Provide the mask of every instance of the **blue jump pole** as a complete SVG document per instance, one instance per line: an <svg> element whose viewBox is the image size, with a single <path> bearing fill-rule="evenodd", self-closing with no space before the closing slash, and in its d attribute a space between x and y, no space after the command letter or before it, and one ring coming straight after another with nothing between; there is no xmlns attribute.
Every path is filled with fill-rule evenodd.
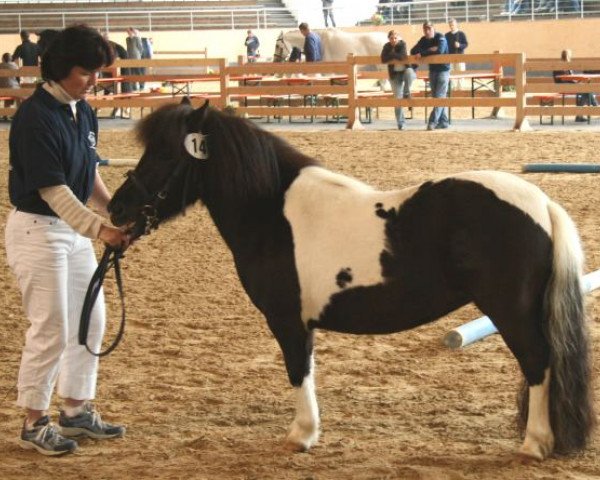
<svg viewBox="0 0 600 480"><path fill-rule="evenodd" d="M480 340L492 334L497 333L496 327L487 316L483 316L449 331L443 338L443 342L447 347L455 349L463 347ZM588 274L583 277L583 289L586 294L600 287L600 270Z"/></svg>
<svg viewBox="0 0 600 480"><path fill-rule="evenodd" d="M536 172L540 173L544 172L561 173L559 172L572 173L600 173L600 164L550 164L537 163L533 164L527 164L522 167L522 171L532 173Z"/></svg>

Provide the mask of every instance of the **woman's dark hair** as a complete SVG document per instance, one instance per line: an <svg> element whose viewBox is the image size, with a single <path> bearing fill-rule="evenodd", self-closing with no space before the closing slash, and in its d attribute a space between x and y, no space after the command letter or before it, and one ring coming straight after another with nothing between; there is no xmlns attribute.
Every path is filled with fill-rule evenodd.
<svg viewBox="0 0 600 480"><path fill-rule="evenodd" d="M71 69L76 66L92 71L112 64L114 60L114 54L109 44L97 30L83 25L76 25L61 31L48 47L42 56L41 65L41 72L43 80L59 81L69 76Z"/></svg>

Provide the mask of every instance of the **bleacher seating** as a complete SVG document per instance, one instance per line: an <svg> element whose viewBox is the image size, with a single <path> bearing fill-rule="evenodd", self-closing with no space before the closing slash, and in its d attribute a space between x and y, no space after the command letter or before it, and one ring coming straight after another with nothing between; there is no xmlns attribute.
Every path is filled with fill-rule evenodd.
<svg viewBox="0 0 600 480"><path fill-rule="evenodd" d="M280 0L195 0L183 1L155 1L151 2L119 1L107 3L101 2L29 3L24 2L3 4L0 19L0 33L17 33L20 27L36 32L46 29L59 29L63 27L63 15L66 24L83 23L101 29L105 28L108 20L111 30L123 30L132 25L147 25L149 21L148 12L162 12L151 16L152 30L178 30L232 28L232 21L234 29L257 28L257 9L267 9L266 26L263 22L266 16L260 15L261 26L271 28L290 28L296 26L297 22Z"/></svg>

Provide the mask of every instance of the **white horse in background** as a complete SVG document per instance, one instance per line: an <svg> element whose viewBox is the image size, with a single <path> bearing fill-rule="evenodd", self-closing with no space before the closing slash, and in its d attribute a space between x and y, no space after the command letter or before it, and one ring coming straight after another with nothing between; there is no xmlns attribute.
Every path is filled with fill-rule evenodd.
<svg viewBox="0 0 600 480"><path fill-rule="evenodd" d="M384 32L347 32L332 28L314 31L320 36L323 50L323 61L328 62L345 61L349 53L362 56L379 56L385 43L388 41L387 36ZM297 30L294 30L286 32L282 32L276 42L274 61L285 61L291 52L292 47L303 49L305 37Z"/></svg>
<svg viewBox="0 0 600 480"><path fill-rule="evenodd" d="M386 32L347 32L332 28L314 31L320 36L322 45L323 61L328 62L345 61L349 53L359 56L380 56L384 44L388 41ZM282 62L287 61L294 47L302 51L305 38L297 29L286 32L282 31L276 41L275 50L273 57L273 62ZM390 90L390 85L387 79L376 81L376 86L383 90ZM385 70L385 65L374 66L363 66L360 70Z"/></svg>

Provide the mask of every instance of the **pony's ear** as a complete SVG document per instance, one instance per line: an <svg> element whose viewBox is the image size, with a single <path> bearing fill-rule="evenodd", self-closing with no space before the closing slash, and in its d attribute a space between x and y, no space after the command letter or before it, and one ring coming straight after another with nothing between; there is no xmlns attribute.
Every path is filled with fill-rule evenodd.
<svg viewBox="0 0 600 480"><path fill-rule="evenodd" d="M180 104L185 105L192 105L189 96L184 96L181 101Z"/></svg>
<svg viewBox="0 0 600 480"><path fill-rule="evenodd" d="M199 127L202 122L207 111L209 105L209 101L207 99L204 104L200 107L192 112L189 116L187 122L190 131L199 131Z"/></svg>
<svg viewBox="0 0 600 480"><path fill-rule="evenodd" d="M210 100L206 99L204 104L196 110L202 112L202 114L203 116L205 112L209 105L209 101Z"/></svg>

